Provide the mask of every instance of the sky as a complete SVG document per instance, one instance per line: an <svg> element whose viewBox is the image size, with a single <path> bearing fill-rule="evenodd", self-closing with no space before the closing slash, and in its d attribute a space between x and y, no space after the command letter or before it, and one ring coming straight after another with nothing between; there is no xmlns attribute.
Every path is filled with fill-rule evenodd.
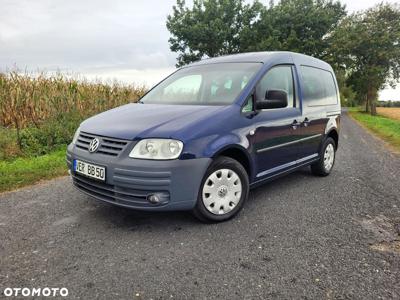
<svg viewBox="0 0 400 300"><path fill-rule="evenodd" d="M79 75L91 79L99 79L105 81L117 80L126 83L144 84L150 87L172 72L175 68L177 54L170 51L168 43L169 33L165 26L167 15L171 13L176 0L56 0L0 0L0 72L15 68L32 72L40 70L49 72L60 71L75 76ZM342 0L350 12L368 8L379 2L379 0L364 0L360 1ZM386 89L380 93L380 100L400 100L400 85L395 89ZM393 0L389 2L400 2Z"/></svg>

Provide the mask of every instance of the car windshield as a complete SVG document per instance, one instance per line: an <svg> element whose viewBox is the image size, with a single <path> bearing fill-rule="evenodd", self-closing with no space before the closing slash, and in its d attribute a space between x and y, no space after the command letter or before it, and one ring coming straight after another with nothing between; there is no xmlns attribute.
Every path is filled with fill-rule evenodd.
<svg viewBox="0 0 400 300"><path fill-rule="evenodd" d="M239 94L248 83L252 77L261 67L262 63L218 63L182 68L163 81L142 98L141 102L147 104L178 104L201 105L227 105L232 104Z"/></svg>

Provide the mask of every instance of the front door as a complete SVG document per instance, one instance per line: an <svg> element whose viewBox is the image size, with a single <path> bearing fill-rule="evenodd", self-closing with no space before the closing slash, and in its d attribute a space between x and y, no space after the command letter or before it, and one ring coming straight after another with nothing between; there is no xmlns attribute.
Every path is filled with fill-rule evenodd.
<svg viewBox="0 0 400 300"><path fill-rule="evenodd" d="M299 156L299 141L301 138L300 131L301 111L296 100L294 78L294 68L290 65L280 65L274 67L267 72L258 84L256 88L256 101L264 100L267 90L284 90L288 96L288 104L286 108L268 109L261 110L254 118L255 128L253 143L257 164L256 181L265 178L269 177L294 167Z"/></svg>

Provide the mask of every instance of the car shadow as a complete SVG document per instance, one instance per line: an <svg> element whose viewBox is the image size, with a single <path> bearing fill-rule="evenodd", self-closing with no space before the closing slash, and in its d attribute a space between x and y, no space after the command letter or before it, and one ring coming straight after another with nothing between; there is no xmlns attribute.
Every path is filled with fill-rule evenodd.
<svg viewBox="0 0 400 300"><path fill-rule="evenodd" d="M201 225L205 225L195 218L191 213L187 211L155 212L141 211L114 206L100 201L93 202L94 207L91 211L93 217L103 221L119 228L124 228L130 230L135 230L142 227L146 228L157 228L161 229L172 226L177 227L183 226L188 227ZM249 200L245 205L249 206L261 205L265 200L261 195L267 193L272 193L282 188L286 189L298 184L302 181L306 182L308 177L313 176L307 167L292 173L267 182L255 188L250 191ZM227 222L231 222L240 219L240 213L237 217ZM96 201L88 197L91 202Z"/></svg>
<svg viewBox="0 0 400 300"><path fill-rule="evenodd" d="M95 216L93 217L100 219L105 222L110 223L115 227L124 228L131 230L142 227L159 227L161 228L173 225L178 226L182 225L187 226L199 224L199 222L191 213L186 211L156 212L141 211L127 208L118 207L107 203L97 202L96 204L96 209L91 211Z"/></svg>

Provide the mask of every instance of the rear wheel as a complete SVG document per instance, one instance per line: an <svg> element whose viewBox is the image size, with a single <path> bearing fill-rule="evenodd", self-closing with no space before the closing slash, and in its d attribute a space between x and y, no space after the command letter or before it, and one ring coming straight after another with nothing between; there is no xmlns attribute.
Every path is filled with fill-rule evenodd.
<svg viewBox="0 0 400 300"><path fill-rule="evenodd" d="M239 212L248 196L249 188L249 182L247 173L241 164L235 160L228 157L221 156L215 159L211 164L204 176L201 184L196 205L193 212L196 217L202 221L207 222L218 222L228 220Z"/></svg>
<svg viewBox="0 0 400 300"><path fill-rule="evenodd" d="M328 137L322 146L319 161L311 165L311 169L313 174L320 176L325 176L329 175L334 165L336 154L336 146L335 142L332 138Z"/></svg>

